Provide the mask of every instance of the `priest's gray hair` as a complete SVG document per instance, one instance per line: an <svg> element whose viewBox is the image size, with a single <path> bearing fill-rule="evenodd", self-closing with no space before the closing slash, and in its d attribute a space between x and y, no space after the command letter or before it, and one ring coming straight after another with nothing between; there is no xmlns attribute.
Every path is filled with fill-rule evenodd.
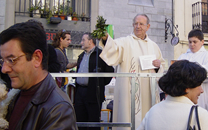
<svg viewBox="0 0 208 130"><path fill-rule="evenodd" d="M137 16L143 16L147 18L147 24L151 23L150 22L149 17L145 14L138 14L134 17L133 22L134 24L135 22L135 20Z"/></svg>

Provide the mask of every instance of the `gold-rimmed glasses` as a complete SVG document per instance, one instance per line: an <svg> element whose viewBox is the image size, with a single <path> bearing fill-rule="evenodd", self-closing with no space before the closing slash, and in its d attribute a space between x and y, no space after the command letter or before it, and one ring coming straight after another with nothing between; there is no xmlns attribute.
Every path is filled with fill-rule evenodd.
<svg viewBox="0 0 208 130"><path fill-rule="evenodd" d="M19 56L18 57L10 58L3 59L2 57L0 60L0 66L4 66L3 65L5 61L9 67L11 67L15 65L20 57L27 55L25 54Z"/></svg>
<svg viewBox="0 0 208 130"><path fill-rule="evenodd" d="M134 23L134 26L138 26L139 24L140 27L144 27L148 25L149 24L138 23Z"/></svg>

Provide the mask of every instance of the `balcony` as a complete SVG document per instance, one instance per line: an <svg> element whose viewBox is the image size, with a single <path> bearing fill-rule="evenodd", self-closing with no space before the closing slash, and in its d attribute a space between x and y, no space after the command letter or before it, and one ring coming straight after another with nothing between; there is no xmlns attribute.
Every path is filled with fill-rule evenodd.
<svg viewBox="0 0 208 130"><path fill-rule="evenodd" d="M197 28L202 30L203 33L208 33L208 3L204 2L197 2L193 4L192 5L192 28L195 29Z"/></svg>
<svg viewBox="0 0 208 130"><path fill-rule="evenodd" d="M80 44L81 38L85 31L86 32L90 32L91 20L91 11L90 13L91 7L91 0L16 0L15 7L15 21L18 22L23 22L28 20L29 19L35 19L41 22L43 25L45 29L47 37L47 43L51 43L56 32L61 29L64 29L71 32L72 42L69 47L76 48L80 48ZM61 23L57 24L53 24L49 22L50 17L54 17L57 15L58 17L65 16L61 21ZM78 20L79 21L73 21L73 16L76 12ZM71 15L71 19L67 19L69 18L70 17L66 17Z"/></svg>
<svg viewBox="0 0 208 130"><path fill-rule="evenodd" d="M91 0L28 0L17 0L15 4L16 5L15 10L15 15L18 16L38 17L43 18L47 18L53 16L58 16L62 18L62 20L67 20L67 16L71 16L72 18L70 19L78 18L75 20L87 21L85 22L90 22L90 6Z"/></svg>

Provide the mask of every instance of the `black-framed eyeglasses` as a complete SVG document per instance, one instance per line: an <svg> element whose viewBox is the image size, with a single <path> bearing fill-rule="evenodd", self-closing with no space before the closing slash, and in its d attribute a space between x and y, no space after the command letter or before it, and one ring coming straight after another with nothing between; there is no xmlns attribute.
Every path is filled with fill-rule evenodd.
<svg viewBox="0 0 208 130"><path fill-rule="evenodd" d="M3 59L2 57L0 60L0 66L4 66L3 65L5 61L9 67L11 67L15 65L20 57L25 56L27 55L25 54L19 56L18 57L10 58Z"/></svg>

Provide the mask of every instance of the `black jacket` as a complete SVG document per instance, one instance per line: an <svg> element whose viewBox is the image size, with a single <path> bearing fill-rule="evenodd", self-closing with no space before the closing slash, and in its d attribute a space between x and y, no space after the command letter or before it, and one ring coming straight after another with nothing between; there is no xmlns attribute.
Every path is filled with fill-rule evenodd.
<svg viewBox="0 0 208 130"><path fill-rule="evenodd" d="M49 73L39 88L25 109L22 116L19 121L17 125L16 130L47 130L77 130L76 119L74 109L71 102L65 93L63 93L61 89L57 86L53 78ZM10 104L8 110L7 117L8 121L10 117L16 101L19 94L18 94Z"/></svg>
<svg viewBox="0 0 208 130"><path fill-rule="evenodd" d="M53 46L49 44L48 45L48 51L49 55L48 60L48 70L50 73L54 73L62 71L61 70L61 65L58 61L57 55L55 50Z"/></svg>
<svg viewBox="0 0 208 130"><path fill-rule="evenodd" d="M101 49L98 49L98 51L96 46L94 50L92 53L89 58L89 73L96 73L96 60L97 50L98 52L98 69L100 73L105 73L103 72L112 73L114 72L114 70L112 66L108 66L99 56L100 52L101 54ZM89 102L96 103L97 101L97 94L96 96L97 90L97 77L90 77L88 82L87 97L87 101ZM100 97L100 103L104 101L105 99L105 93L104 95L105 89L105 85L109 84L112 78L113 77L100 77L99 79ZM84 55L84 52L79 55L77 63L77 73L80 66L80 64ZM76 82L76 86L78 86L77 84Z"/></svg>

